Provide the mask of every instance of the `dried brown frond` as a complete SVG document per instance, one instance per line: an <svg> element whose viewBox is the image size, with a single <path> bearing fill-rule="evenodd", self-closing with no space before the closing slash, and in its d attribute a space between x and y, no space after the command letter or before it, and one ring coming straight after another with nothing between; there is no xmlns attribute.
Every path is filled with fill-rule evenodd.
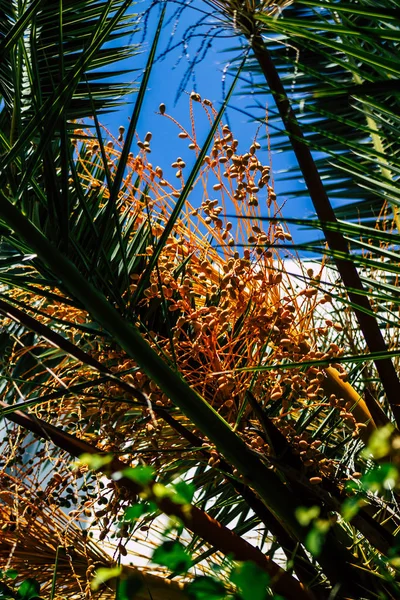
<svg viewBox="0 0 400 600"><path fill-rule="evenodd" d="M112 568L116 566L115 558L106 553L100 544L87 535L89 531L81 527L57 506L45 502L42 496L38 496L30 485L22 483L20 479L1 473L0 478L0 569L4 571L11 567L18 572L17 583L29 577L36 579L41 585L41 596L46 597L49 593L54 572L56 569L56 598L115 598L115 580L110 580L94 593L90 585L96 570L100 568ZM144 600L150 596L156 600L164 600L167 594L171 600L180 600L186 597L183 593L183 585L152 573L146 567L136 568L124 565L121 577L133 577L142 581L143 587L136 597Z"/></svg>

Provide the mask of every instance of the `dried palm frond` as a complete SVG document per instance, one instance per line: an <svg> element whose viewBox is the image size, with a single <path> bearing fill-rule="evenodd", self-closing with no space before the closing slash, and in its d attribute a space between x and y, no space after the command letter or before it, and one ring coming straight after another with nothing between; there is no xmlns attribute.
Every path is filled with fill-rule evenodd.
<svg viewBox="0 0 400 600"><path fill-rule="evenodd" d="M18 572L17 583L28 577L34 578L41 586L41 596L49 594L54 573L56 580L56 597L79 598L77 597L96 598L115 597L115 591L112 579L95 591L91 590L90 583L96 570L100 568L112 568L116 566L116 562L92 537L88 536L88 530L82 528L84 522L79 524L55 504L47 502L45 496L32 490L31 482L24 482L3 472L0 476L0 523L0 569L5 570L11 567ZM136 597L143 600L148 598L150 593L152 598L162 600L167 597L176 600L187 597L183 594L183 585L150 572L146 567L138 568L124 566L121 574L122 578L132 577L140 581L143 587Z"/></svg>

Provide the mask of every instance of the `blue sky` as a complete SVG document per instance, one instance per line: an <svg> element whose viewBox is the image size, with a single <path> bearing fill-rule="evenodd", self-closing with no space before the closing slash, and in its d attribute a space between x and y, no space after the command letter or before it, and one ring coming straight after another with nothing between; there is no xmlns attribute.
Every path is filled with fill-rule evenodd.
<svg viewBox="0 0 400 600"><path fill-rule="evenodd" d="M161 101L167 106L167 112L184 125L189 125L189 94L194 90L204 98L210 99L218 110L231 83L233 70L231 62L240 55L237 49L241 44L240 39L221 34L214 40L205 57L192 71L182 93L177 98L177 91L181 85L191 61L199 54L203 38L197 34L185 50L181 45L165 54L167 47L179 44L188 28L199 23L205 8L209 13L209 7L199 0L195 0L190 7L185 9L177 22L173 16L180 3L169 2L157 54L159 58L153 68L138 128L139 135L142 139L147 131L153 132L151 163L160 165L168 177L174 175L173 168L168 174L168 167L178 156L182 156L189 166L196 157L178 137L178 131L172 123L156 114ZM288 217L309 218L313 213L312 203L304 199L287 199L288 184L279 180L279 173L289 167L296 160L288 152L281 153L277 147L272 147L272 167L275 180L275 188L280 204L284 204L283 214ZM242 112L228 107L227 118L235 137L240 141L239 152L247 151L259 126ZM140 69L131 75L139 81L141 70L145 63L158 18L159 11L157 6L151 13L147 28L147 33L141 47L142 53L123 64L124 68ZM128 119L133 109L134 95L127 99L132 103L123 107L116 113L103 117L102 122L116 135L120 125L128 126ZM255 100L246 88L246 81L239 81L229 105L244 111L255 104ZM259 130L259 140L263 147L259 157L264 164L268 164L268 154L265 147L265 126ZM310 239L314 234L290 227L297 243ZM274 109L274 103L266 88L265 96L257 95L257 101L270 109ZM206 139L208 131L207 121L202 122L198 110L200 138ZM250 111L258 117L264 116L262 109L254 109ZM195 34L206 33L210 26L196 29ZM137 4L138 11L148 6L148 1ZM133 42L141 41L140 34L130 37ZM302 184L295 182L296 187ZM228 49L237 47L235 51Z"/></svg>

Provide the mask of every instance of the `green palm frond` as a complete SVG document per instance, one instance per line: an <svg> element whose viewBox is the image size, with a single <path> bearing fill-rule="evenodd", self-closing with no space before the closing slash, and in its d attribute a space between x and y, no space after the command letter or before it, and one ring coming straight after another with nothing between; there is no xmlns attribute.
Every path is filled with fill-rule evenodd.
<svg viewBox="0 0 400 600"><path fill-rule="evenodd" d="M0 7L2 11L0 51L2 58L0 70L0 95L4 101L2 120L8 116L14 141L35 115L45 106L53 110L60 101L60 93L67 93L70 99L64 115L67 120L83 118L93 114L92 97L97 111L111 110L119 105L123 96L133 90L130 84L117 82L117 76L131 72L126 70L111 70L107 68L137 53L137 45L120 45L120 40L137 29L135 16L126 14L132 3L120 0L94 3L83 0L79 2L44 2L36 1L23 6L12 0L2 0Z"/></svg>
<svg viewBox="0 0 400 600"><path fill-rule="evenodd" d="M285 10L282 18L272 18L262 13L256 15L262 24L261 31L265 34L270 52L285 85L310 147L319 153L316 163L324 181L328 181L330 197L339 201L340 214L351 220L360 219L359 204L377 219L386 201L396 216L399 199L397 181L399 171L398 118L400 88L399 84L398 49L400 30L399 7L393 2L380 3L379 11L373 9L368 1L350 5L340 2L296 2ZM257 78L258 67L254 62L248 69ZM299 176L295 166L290 172L290 177ZM358 201L353 204L342 204L347 200ZM283 143L282 149L287 151L288 145ZM303 193L293 190L296 195Z"/></svg>

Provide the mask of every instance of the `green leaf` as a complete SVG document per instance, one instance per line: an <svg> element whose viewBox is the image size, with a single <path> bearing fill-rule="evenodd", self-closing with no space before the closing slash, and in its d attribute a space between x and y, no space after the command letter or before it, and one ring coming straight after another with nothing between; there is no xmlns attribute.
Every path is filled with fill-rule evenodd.
<svg viewBox="0 0 400 600"><path fill-rule="evenodd" d="M297 519L302 526L308 526L310 523L312 521L318 517L320 513L320 506L313 506L308 508L301 506L296 509L295 514Z"/></svg>
<svg viewBox="0 0 400 600"><path fill-rule="evenodd" d="M157 564L159 564L168 568L174 573L183 573L188 571L192 564L192 558L181 543L177 541L166 541L154 550L152 561Z"/></svg>
<svg viewBox="0 0 400 600"><path fill-rule="evenodd" d="M223 600L226 596L226 591L224 585L214 578L207 576L198 577L185 588L190 598L197 600Z"/></svg>
<svg viewBox="0 0 400 600"><path fill-rule="evenodd" d="M240 596L243 600L264 600L267 595L267 587L270 580L269 575L253 562L247 561L249 562L238 563L230 574L230 580L239 588Z"/></svg>
<svg viewBox="0 0 400 600"><path fill-rule="evenodd" d="M161 483L157 482L158 483L155 483L152 489L153 494L158 498L172 497L174 493L172 489L168 487Z"/></svg>
<svg viewBox="0 0 400 600"><path fill-rule="evenodd" d="M122 475L127 478L141 485L145 486L149 484L154 478L155 473L155 469L151 466L143 465L138 465L138 466L130 468L125 469L122 471Z"/></svg>
<svg viewBox="0 0 400 600"><path fill-rule="evenodd" d="M321 553L323 545L325 541L326 535L330 527L330 522L322 519L316 519L314 523L312 528L307 535L305 543L305 546L310 553L315 557L318 557Z"/></svg>
<svg viewBox="0 0 400 600"><path fill-rule="evenodd" d="M360 498L354 497L350 497L345 500L342 504L341 509L341 514L343 518L346 522L350 522L353 517L358 513L361 507L362 502Z"/></svg>
<svg viewBox="0 0 400 600"><path fill-rule="evenodd" d="M382 490L382 489L391 490L395 487L399 477L398 469L393 465L389 463L385 463L376 467L364 475L361 479L362 486L370 491L374 492Z"/></svg>
<svg viewBox="0 0 400 600"><path fill-rule="evenodd" d="M91 588L93 591L97 591L101 585L110 579L115 578L120 576L122 571L122 567L120 566L109 568L100 568L96 570L95 575L91 583Z"/></svg>
<svg viewBox="0 0 400 600"><path fill-rule="evenodd" d="M143 582L137 577L129 577L126 579L121 579L118 586L118 592L117 590L116 600L131 600L136 597L138 593L143 587Z"/></svg>
<svg viewBox="0 0 400 600"><path fill-rule="evenodd" d="M176 493L172 498L174 502L182 504L189 504L192 502L194 494L196 489L195 485L182 481L177 483L173 486Z"/></svg>
<svg viewBox="0 0 400 600"><path fill-rule="evenodd" d="M9 578L14 580L15 579L16 579L18 575L18 571L14 569L9 569L5 571L4 575Z"/></svg>
<svg viewBox="0 0 400 600"><path fill-rule="evenodd" d="M18 598L22 600L30 600L31 598L38 597L40 593L40 586L39 582L35 579L31 578L28 578L22 582L18 589Z"/></svg>
<svg viewBox="0 0 400 600"><path fill-rule="evenodd" d="M391 566L397 569L399 569L400 567L400 556L396 556L394 557L389 559L388 561Z"/></svg>
<svg viewBox="0 0 400 600"><path fill-rule="evenodd" d="M152 492L156 497L161 498L167 497L171 499L174 503L182 505L183 504L189 504L192 499L194 494L195 488L192 484L188 484L185 482L179 482L174 485L167 486L158 482L153 485Z"/></svg>
<svg viewBox="0 0 400 600"><path fill-rule="evenodd" d="M388 455L390 451L390 439L394 429L393 425L389 424L376 430L371 436L369 440L367 448L363 452L363 457L368 458L372 455L373 458L377 460L384 457Z"/></svg>
<svg viewBox="0 0 400 600"><path fill-rule="evenodd" d="M134 521L140 518L140 517L148 512L151 512L150 507L150 503L138 503L131 506L126 509L123 517L125 521Z"/></svg>
<svg viewBox="0 0 400 600"><path fill-rule="evenodd" d="M90 467L88 469L97 470L108 464L110 464L113 459L112 455L106 455L85 453L80 456L79 461L77 461L77 465L84 465Z"/></svg>

